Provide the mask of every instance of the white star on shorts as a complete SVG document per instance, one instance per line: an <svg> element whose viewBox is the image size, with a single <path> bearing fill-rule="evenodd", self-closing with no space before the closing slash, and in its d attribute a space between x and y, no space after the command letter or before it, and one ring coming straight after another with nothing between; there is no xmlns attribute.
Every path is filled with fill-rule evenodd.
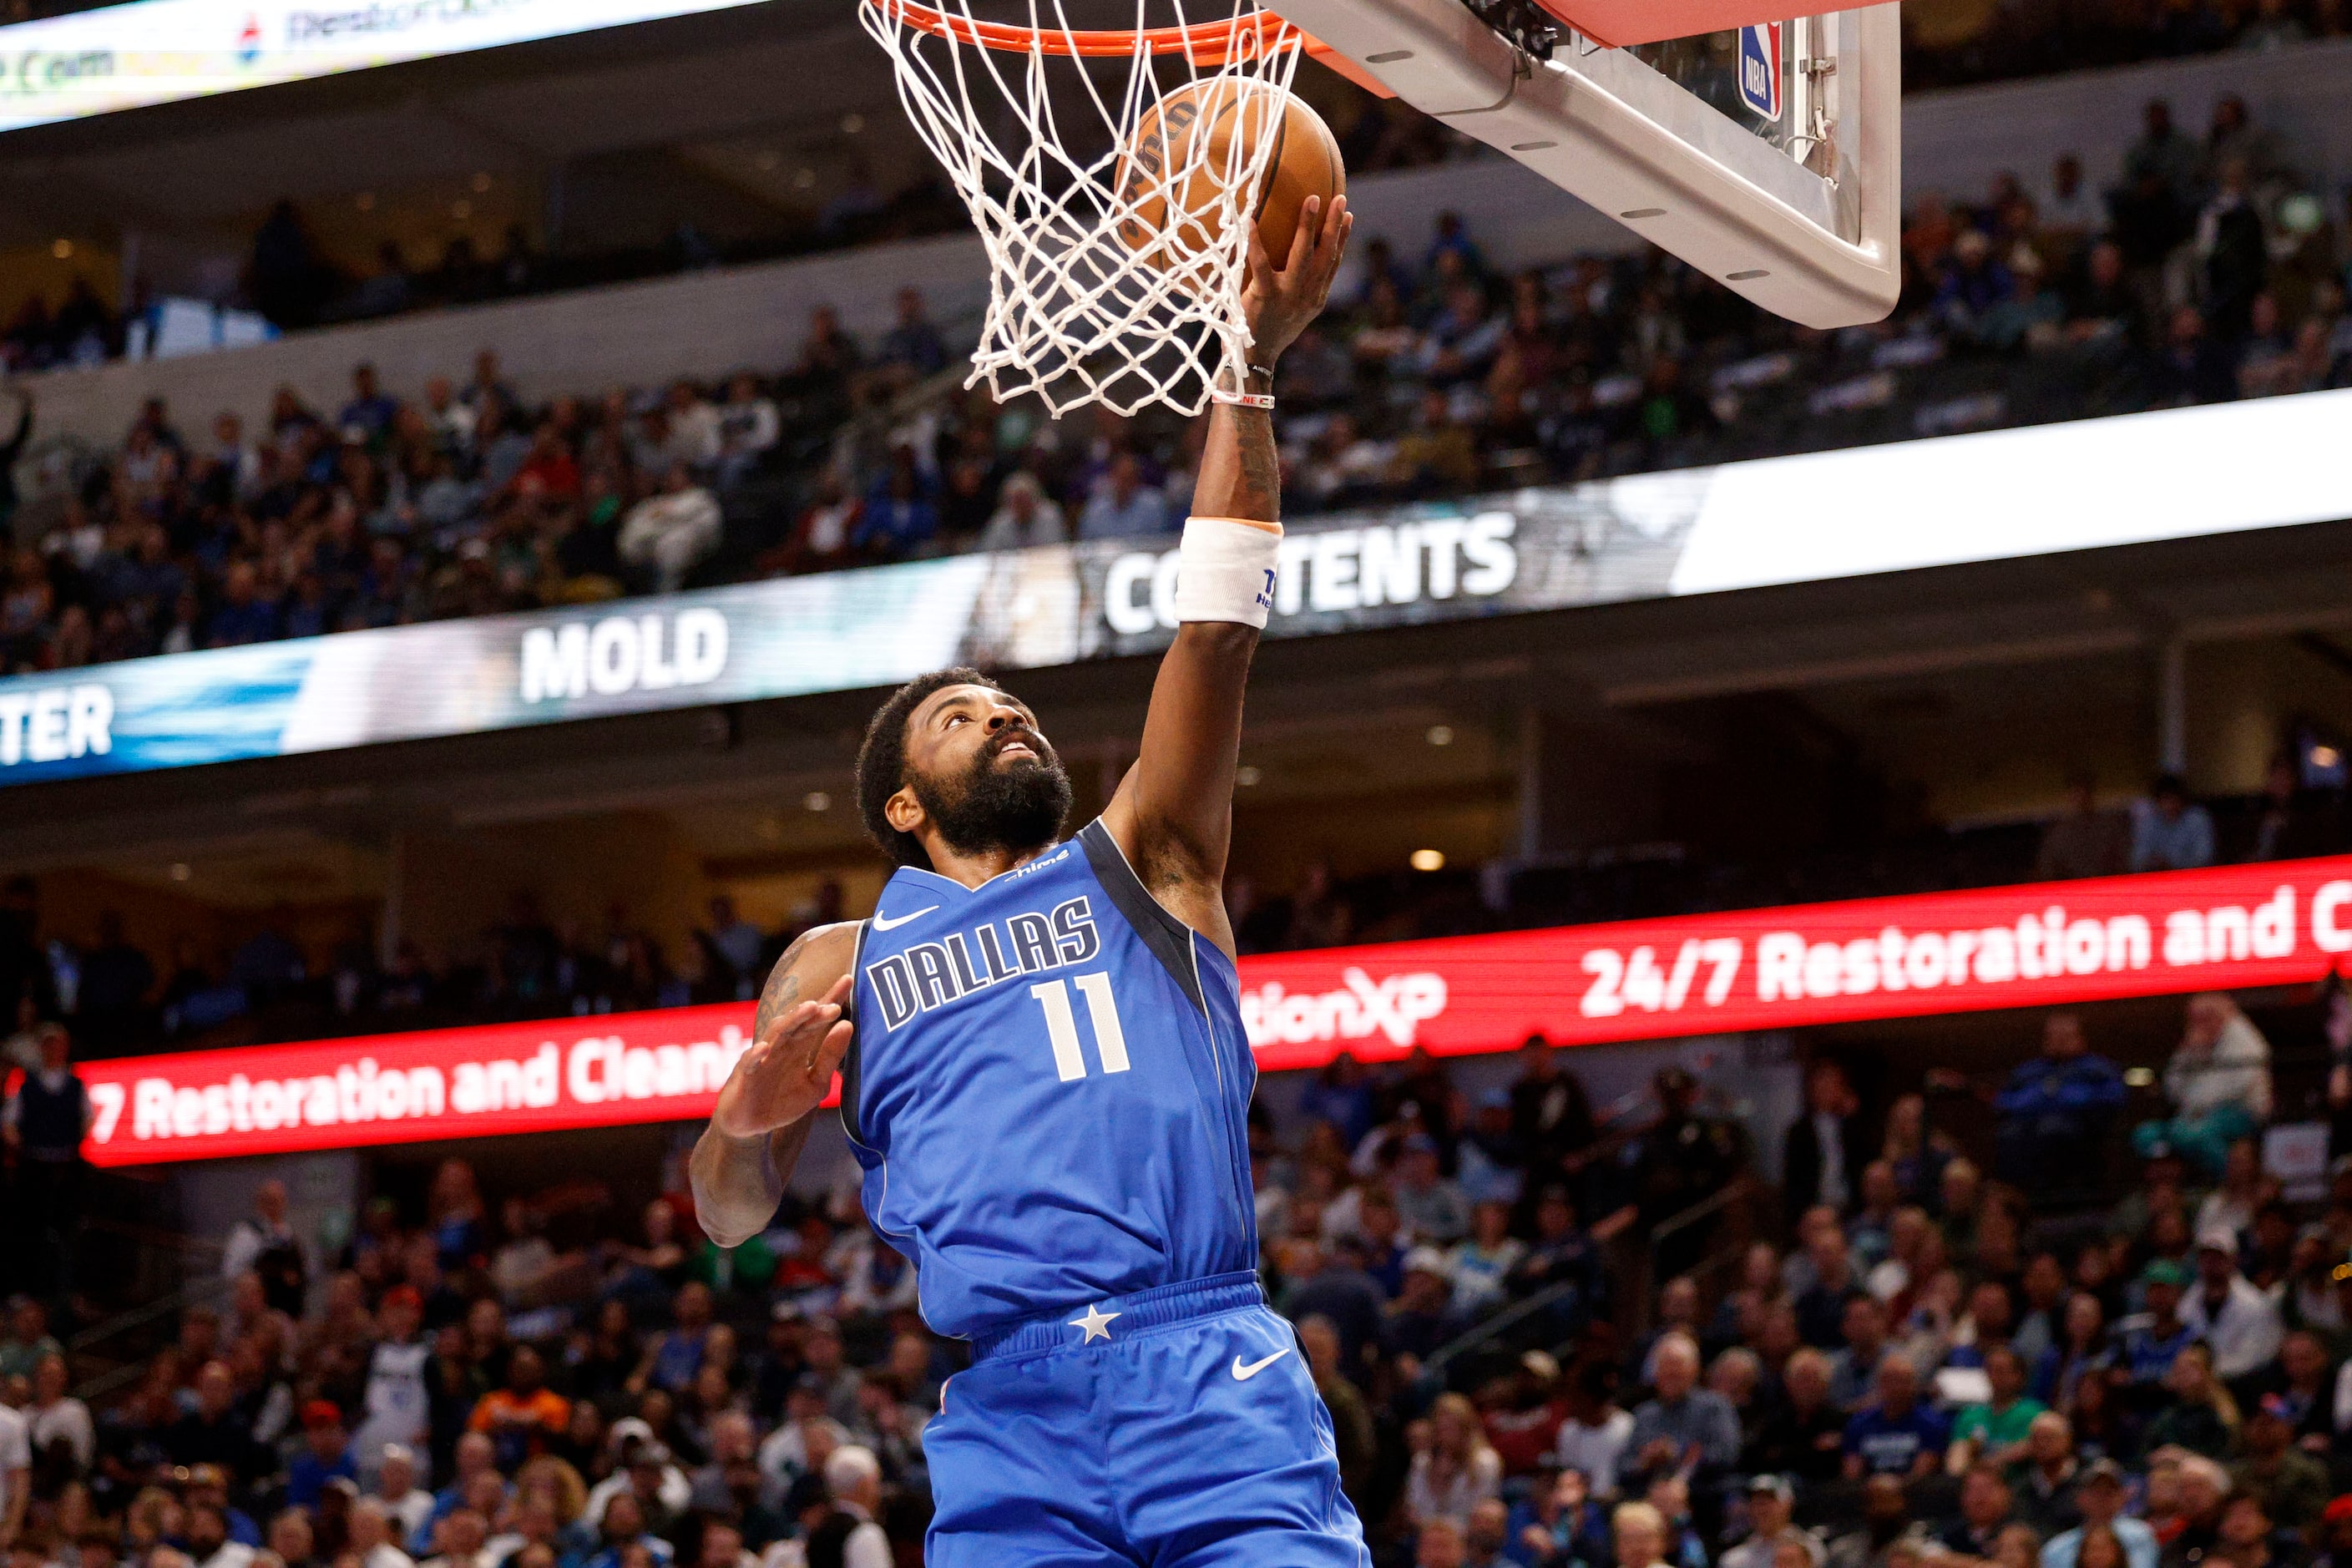
<svg viewBox="0 0 2352 1568"><path fill-rule="evenodd" d="M1091 1342L1097 1339L1108 1340L1109 1336L1108 1329L1108 1322L1123 1314L1116 1312L1103 1313L1097 1304L1090 1307L1087 1313L1082 1318L1070 1321L1069 1325L1081 1328L1084 1331L1082 1344Z"/></svg>

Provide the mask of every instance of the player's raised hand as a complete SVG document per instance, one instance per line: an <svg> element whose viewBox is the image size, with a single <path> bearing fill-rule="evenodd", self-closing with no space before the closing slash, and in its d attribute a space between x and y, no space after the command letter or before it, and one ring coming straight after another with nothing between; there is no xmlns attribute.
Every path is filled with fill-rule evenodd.
<svg viewBox="0 0 2352 1568"><path fill-rule="evenodd" d="M1250 226L1243 302L1253 342L1252 361L1268 367L1324 310L1354 221L1344 195L1324 205L1320 197L1307 197L1288 257L1277 260L1268 255L1255 224Z"/></svg>
<svg viewBox="0 0 2352 1568"><path fill-rule="evenodd" d="M725 1136L736 1139L756 1138L797 1122L822 1105L853 1036L853 1026L845 1015L855 980L845 974L821 1000L799 1002L773 1016L740 1059L719 1096L711 1123Z"/></svg>

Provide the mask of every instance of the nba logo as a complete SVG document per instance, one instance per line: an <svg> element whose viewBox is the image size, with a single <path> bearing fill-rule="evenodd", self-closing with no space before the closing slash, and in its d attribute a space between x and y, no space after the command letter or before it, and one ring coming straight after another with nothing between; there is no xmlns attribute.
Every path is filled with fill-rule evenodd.
<svg viewBox="0 0 2352 1568"><path fill-rule="evenodd" d="M1740 100L1747 109L1767 121L1779 122L1783 113L1783 23L1744 25L1739 30L1738 70Z"/></svg>
<svg viewBox="0 0 2352 1568"><path fill-rule="evenodd" d="M237 58L242 65L252 66L262 54L262 32L257 14L250 13L238 37Z"/></svg>

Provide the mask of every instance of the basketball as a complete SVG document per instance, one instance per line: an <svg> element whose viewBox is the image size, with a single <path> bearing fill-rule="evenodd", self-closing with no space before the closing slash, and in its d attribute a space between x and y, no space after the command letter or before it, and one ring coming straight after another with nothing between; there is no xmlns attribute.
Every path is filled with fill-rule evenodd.
<svg viewBox="0 0 2352 1568"><path fill-rule="evenodd" d="M1346 190L1345 171L1337 141L1319 115L1305 102L1265 85L1221 79L1192 83L1165 95L1142 116L1124 152L1115 184L1129 211L1117 227L1122 242L1162 272L1215 253L1225 237L1221 201L1228 169L1246 167L1265 134L1276 139L1258 186L1246 204L1268 254L1278 268L1289 256L1307 198L1318 196L1326 205Z"/></svg>

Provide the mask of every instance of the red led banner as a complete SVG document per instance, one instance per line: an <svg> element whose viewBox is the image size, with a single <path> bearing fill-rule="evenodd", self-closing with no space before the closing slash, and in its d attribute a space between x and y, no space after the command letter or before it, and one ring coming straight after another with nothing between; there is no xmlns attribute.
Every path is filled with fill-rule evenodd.
<svg viewBox="0 0 2352 1568"><path fill-rule="evenodd" d="M1262 1070L1318 1068L1345 1050L1369 1060L1401 1056L1417 1046L1444 1056L1507 1050L1534 1030L1570 1046L2311 982L2352 953L2352 857L1696 916L1245 958L1241 967L1243 1015ZM89 1063L80 1068L94 1104L89 1158L106 1166L703 1118L748 1038L749 1006L729 1005Z"/></svg>

